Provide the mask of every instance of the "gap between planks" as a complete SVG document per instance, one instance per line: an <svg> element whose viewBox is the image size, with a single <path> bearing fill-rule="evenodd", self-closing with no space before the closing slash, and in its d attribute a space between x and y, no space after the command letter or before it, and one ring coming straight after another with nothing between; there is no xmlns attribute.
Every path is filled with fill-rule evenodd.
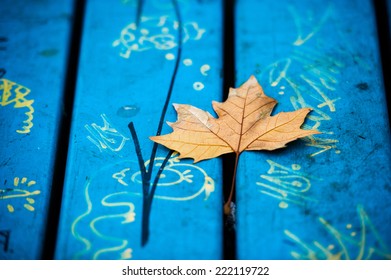
<svg viewBox="0 0 391 280"><path fill-rule="evenodd" d="M60 124L58 130L54 168L48 215L46 223L46 228L44 241L41 258L47 260L53 259L56 245L61 206L67 159L74 100L78 68L79 57L81 42L84 13L85 9L85 0L78 0L74 2L72 27L68 52L68 60L64 84L64 88L60 120Z"/></svg>

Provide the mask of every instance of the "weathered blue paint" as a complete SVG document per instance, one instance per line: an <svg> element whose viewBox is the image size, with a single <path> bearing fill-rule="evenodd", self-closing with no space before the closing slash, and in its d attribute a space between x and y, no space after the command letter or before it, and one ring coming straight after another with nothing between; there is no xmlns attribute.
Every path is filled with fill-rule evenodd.
<svg viewBox="0 0 391 280"><path fill-rule="evenodd" d="M193 165L191 160L177 160L175 155L170 159L161 175L151 207L149 226L150 235L142 239L143 215L148 207L143 199L143 186L139 163L150 159L154 144L147 138L156 134L161 119L163 126L162 135L172 130L163 122L176 120L176 114L171 103L187 103L211 111L211 100L220 100L221 90L221 1L87 1L79 70L61 217L56 255L57 259L218 259L222 257L222 220L221 166L219 158ZM158 147L150 184L144 184L144 189L150 194L157 172L168 152L163 146ZM136 133L143 159L137 156L135 135ZM171 81L173 85L171 98L167 100ZM168 105L166 114L161 117L166 100ZM127 126L134 127L133 135ZM174 77L176 62L178 67Z"/></svg>
<svg viewBox="0 0 391 280"><path fill-rule="evenodd" d="M64 88L69 36L72 13L72 1L12 1L1 1L0 10L0 132L1 137L0 160L0 259L33 259L40 258L45 230L48 205L52 182L53 168L62 98Z"/></svg>
<svg viewBox="0 0 391 280"><path fill-rule="evenodd" d="M324 134L291 143L287 148L272 152L246 152L240 158L237 185L237 254L239 259L366 259L391 259L391 225L390 140L389 127L376 34L374 13L370 1L237 1L236 12L236 58L238 86L255 73L266 94L279 100L275 113L309 106L314 109L306 123L307 127L317 127Z"/></svg>

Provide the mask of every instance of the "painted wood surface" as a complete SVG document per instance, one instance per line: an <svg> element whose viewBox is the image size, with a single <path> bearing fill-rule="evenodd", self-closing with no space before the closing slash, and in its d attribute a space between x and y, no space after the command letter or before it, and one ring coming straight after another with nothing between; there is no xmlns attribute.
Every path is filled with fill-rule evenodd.
<svg viewBox="0 0 391 280"><path fill-rule="evenodd" d="M0 176L1 180L0 195L0 259L40 259L45 231L51 187L59 121L64 85L72 12L72 1L2 1L0 7L0 131L1 138L0 161Z"/></svg>
<svg viewBox="0 0 391 280"><path fill-rule="evenodd" d="M180 160L163 147L155 145L148 139L159 131L164 134L172 131L164 122L177 120L172 103L191 104L205 110L211 110L211 100L220 100L222 90L221 69L222 1L87 1L70 144L56 257L60 259L218 259L222 257L222 219L221 162L217 159L193 165L191 160Z"/></svg>
<svg viewBox="0 0 391 280"><path fill-rule="evenodd" d="M391 231L390 134L376 33L374 13L370 1L237 1L236 12L236 61L238 86L254 74L263 87L266 94L280 101L274 113L308 107L314 109L304 127L318 129L322 134L289 144L287 148L272 152L246 152L240 158L237 188L237 257L244 259L391 259Z"/></svg>

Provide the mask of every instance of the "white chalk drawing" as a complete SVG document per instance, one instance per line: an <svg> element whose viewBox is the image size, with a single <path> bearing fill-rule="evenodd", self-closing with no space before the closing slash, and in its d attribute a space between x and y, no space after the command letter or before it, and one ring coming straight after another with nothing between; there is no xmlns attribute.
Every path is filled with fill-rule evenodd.
<svg viewBox="0 0 391 280"><path fill-rule="evenodd" d="M167 51L177 47L178 43L176 39L176 35L178 28L178 22L170 18L170 16L150 17L145 17L141 17L140 25L138 27L135 22L129 24L122 29L119 38L115 40L112 44L113 47L120 47L120 56L124 58L129 58L133 52L141 52L154 49L154 50ZM200 28L197 22L185 22L182 27L183 29L183 44L191 40L200 40L205 32L205 29Z"/></svg>
<svg viewBox="0 0 391 280"><path fill-rule="evenodd" d="M97 171L93 176L87 178L84 188L84 198L86 209L74 219L71 228L72 236L77 240L81 247L73 257L77 259L126 259L137 257L137 250L140 245L140 232L142 189L140 174L137 162L127 161L121 161L106 166ZM169 161L161 175L154 198L166 201L170 203L180 203L196 199L207 200L215 188L214 180L199 166L182 162L175 154ZM160 167L165 158L156 157L155 166ZM149 160L144 165L148 166Z"/></svg>
<svg viewBox="0 0 391 280"><path fill-rule="evenodd" d="M278 94L283 95L289 92L291 103L295 110L306 107L310 108L314 111L307 118L307 122L303 127L307 129L317 129L323 133L320 135L315 135L303 138L307 145L317 149L317 150L309 155L313 157L333 149L336 154L341 153L337 146L339 141L333 136L335 132L326 130L322 128L321 124L332 120L332 114L337 111L337 105L341 97L335 95L336 90L339 83L339 77L345 65L343 62L336 58L317 51L312 47L307 45L309 41L313 40L331 16L333 12L332 6L328 6L320 17L306 16L302 16L293 6L289 6L288 9L294 20L297 31L297 36L295 40L292 44L294 46L291 54L287 56L277 60L269 65L262 71L260 79L266 78L271 86L278 88ZM311 18L311 22L306 18Z"/></svg>
<svg viewBox="0 0 391 280"><path fill-rule="evenodd" d="M183 62L183 64L186 66L191 66L193 63L192 59L186 58L188 59L184 59Z"/></svg>
<svg viewBox="0 0 391 280"><path fill-rule="evenodd" d="M326 7L324 14L319 18L314 16L310 10L309 13L305 18L302 18L296 8L288 4L288 10L291 14L294 20L297 32L297 37L293 44L293 45L298 46L302 45L313 37L322 27L329 18L332 12L331 6Z"/></svg>
<svg viewBox="0 0 391 280"><path fill-rule="evenodd" d="M261 181L255 183L261 187L260 193L275 198L279 201L279 207L283 209L288 208L290 203L302 206L309 201L317 201L307 194L312 187L311 180L320 180L303 172L300 165L294 164L290 167L286 167L271 160L267 160L270 167L266 174L260 175Z"/></svg>
<svg viewBox="0 0 391 280"><path fill-rule="evenodd" d="M205 85L201 82L197 81L198 82L194 82L193 85L193 89L197 91L200 91L204 89Z"/></svg>
<svg viewBox="0 0 391 280"><path fill-rule="evenodd" d="M182 201L191 200L203 194L205 200L209 198L210 194L215 190L214 180L201 168L196 165L181 162L176 155L170 159L165 167L164 171L160 178L158 185L160 194L156 194L153 198L176 201ZM128 175L130 168L126 168L112 175L112 177L120 183L125 186L133 185L135 188L134 194L141 196L141 186L142 182L141 177L141 172L138 171L130 175ZM199 181L199 175L202 175L201 179L203 183L199 189L192 190L190 194L188 193L179 193L167 195L162 193L171 193L171 187L184 183L194 184L193 179L195 175ZM164 160L162 156L155 158L155 166L159 168ZM145 164L147 168L149 164L149 160ZM164 190L164 187L169 187L168 189Z"/></svg>
<svg viewBox="0 0 391 280"><path fill-rule="evenodd" d="M208 74L207 72L211 69L210 65L206 64L205 64L201 66L200 71L203 76L207 76Z"/></svg>
<svg viewBox="0 0 391 280"><path fill-rule="evenodd" d="M109 150L113 152L117 152L121 151L125 144L129 139L119 132L113 126L109 121L105 114L100 114L103 121L103 126L100 126L93 122L91 125L85 125L86 130L91 134L87 136L87 139L93 143L101 152L105 150Z"/></svg>
<svg viewBox="0 0 391 280"><path fill-rule="evenodd" d="M72 235L84 245L82 250L76 253L74 259L128 259L132 257L133 249L129 246L130 230L122 229L115 231L109 231L108 228L131 228L127 225L134 222L136 218L134 203L129 202L129 196L127 192L122 191L110 193L106 195L95 203L91 198L90 186L93 180L87 180L84 191L85 198L87 205L87 210L81 215L76 218L72 224L71 229ZM122 235L126 230L128 237ZM95 216L92 216L95 212L99 213ZM105 210L103 214L101 207Z"/></svg>

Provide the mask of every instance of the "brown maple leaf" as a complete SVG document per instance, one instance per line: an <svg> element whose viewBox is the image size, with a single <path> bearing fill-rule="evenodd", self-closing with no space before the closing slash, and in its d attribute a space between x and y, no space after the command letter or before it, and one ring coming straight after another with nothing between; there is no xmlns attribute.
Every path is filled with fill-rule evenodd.
<svg viewBox="0 0 391 280"><path fill-rule="evenodd" d="M290 112L282 112L273 116L269 116L278 101L265 95L262 88L258 83L255 77L251 76L248 81L238 88L230 88L228 99L224 103L213 102L213 108L219 118L215 118L209 113L190 105L173 104L178 114L178 120L174 123L167 123L175 130L168 135L149 137L154 141L180 153L179 158L193 158L195 162L216 157L223 154L234 152L236 156L236 161L232 188L229 203L232 196L232 192L235 179L238 159L240 154L245 150L272 150L284 147L290 142L299 138L320 133L315 130L304 130L300 128L311 109L305 108Z"/></svg>

